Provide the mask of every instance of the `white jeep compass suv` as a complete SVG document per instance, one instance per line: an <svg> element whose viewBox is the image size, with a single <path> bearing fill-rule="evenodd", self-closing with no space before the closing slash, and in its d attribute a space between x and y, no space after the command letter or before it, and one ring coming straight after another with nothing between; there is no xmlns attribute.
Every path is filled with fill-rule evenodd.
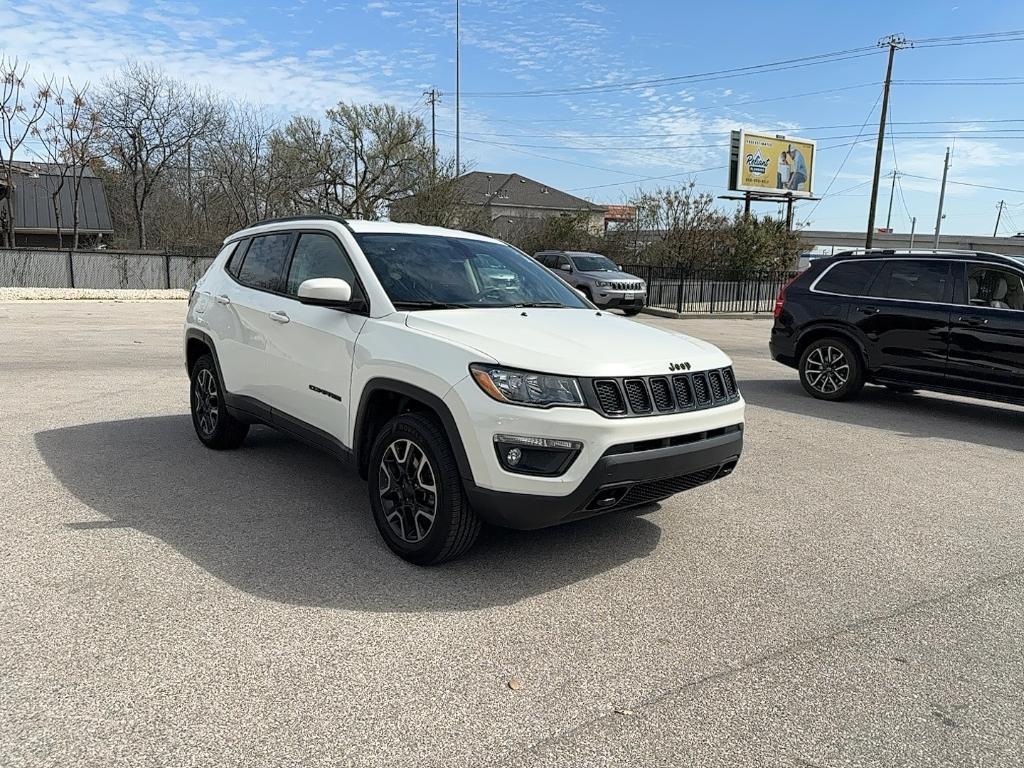
<svg viewBox="0 0 1024 768"><path fill-rule="evenodd" d="M471 547L483 521L514 528L538 528L654 502L731 473L741 453L744 407L728 357L710 344L599 311L555 275L513 247L488 237L440 228L315 216L267 221L233 234L190 296L184 335L193 424L201 442L216 449L239 447L253 422L273 426L349 461L369 483L369 503L386 544L401 557L418 564L434 564L456 557Z"/></svg>

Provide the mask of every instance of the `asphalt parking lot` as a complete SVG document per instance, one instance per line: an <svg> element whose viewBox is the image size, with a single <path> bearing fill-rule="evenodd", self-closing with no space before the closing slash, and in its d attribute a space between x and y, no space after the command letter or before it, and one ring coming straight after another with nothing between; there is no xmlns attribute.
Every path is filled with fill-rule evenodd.
<svg viewBox="0 0 1024 768"><path fill-rule="evenodd" d="M389 555L371 523L364 484L326 456L266 429L256 429L240 452L215 453L202 448L191 431L180 339L183 302L78 302L0 303L0 766L680 766L1020 766L1024 748L1024 410L930 395L903 396L872 388L857 402L827 405L804 396L794 373L767 360L765 320L656 320L717 343L732 355L749 408L745 455L734 475L639 514L620 514L535 533L489 531L467 559L432 570L417 569Z"/></svg>

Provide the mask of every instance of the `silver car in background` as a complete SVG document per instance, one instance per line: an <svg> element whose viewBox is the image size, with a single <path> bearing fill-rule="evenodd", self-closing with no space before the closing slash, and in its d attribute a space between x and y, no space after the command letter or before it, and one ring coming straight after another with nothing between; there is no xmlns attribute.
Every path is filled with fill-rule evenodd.
<svg viewBox="0 0 1024 768"><path fill-rule="evenodd" d="M643 280L622 270L608 258L596 253L577 251L542 251L534 254L534 259L550 269L575 288L583 292L590 301L600 308L618 308L631 316L639 313L645 305L647 287Z"/></svg>

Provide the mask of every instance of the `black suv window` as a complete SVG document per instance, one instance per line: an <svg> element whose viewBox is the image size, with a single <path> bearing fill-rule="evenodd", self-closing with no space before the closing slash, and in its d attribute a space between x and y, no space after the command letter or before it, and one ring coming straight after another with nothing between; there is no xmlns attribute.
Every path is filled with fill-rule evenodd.
<svg viewBox="0 0 1024 768"><path fill-rule="evenodd" d="M284 233L254 237L250 244L238 275L239 282L256 289L280 292L282 287L284 273L292 239L292 233Z"/></svg>
<svg viewBox="0 0 1024 768"><path fill-rule="evenodd" d="M885 263L872 285L868 294L873 297L926 302L948 302L949 268L948 262L939 261L891 260Z"/></svg>
<svg viewBox="0 0 1024 768"><path fill-rule="evenodd" d="M1024 283L1020 274L1013 271L987 265L971 265L968 270L968 300L970 305L1005 309L1024 310Z"/></svg>
<svg viewBox="0 0 1024 768"><path fill-rule="evenodd" d="M853 296L863 296L867 294L868 289L882 264L876 260L856 260L837 263L827 270L815 285L815 290L825 292Z"/></svg>
<svg viewBox="0 0 1024 768"><path fill-rule="evenodd" d="M296 295L300 284L306 280L324 277L340 278L349 283L353 291L353 298L358 298L358 287L354 271L346 255L337 241L330 235L318 233L302 233L299 238L291 264L287 282L287 293Z"/></svg>

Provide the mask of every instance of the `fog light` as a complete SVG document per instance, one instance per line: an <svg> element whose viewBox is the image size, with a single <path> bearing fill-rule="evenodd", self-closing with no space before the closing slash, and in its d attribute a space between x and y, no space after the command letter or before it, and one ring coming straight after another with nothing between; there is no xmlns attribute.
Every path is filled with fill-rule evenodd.
<svg viewBox="0 0 1024 768"><path fill-rule="evenodd" d="M546 476L557 476L563 474L575 460L581 451L583 446L580 441L566 439L499 434L493 437L496 454L500 464L507 471L523 474Z"/></svg>

